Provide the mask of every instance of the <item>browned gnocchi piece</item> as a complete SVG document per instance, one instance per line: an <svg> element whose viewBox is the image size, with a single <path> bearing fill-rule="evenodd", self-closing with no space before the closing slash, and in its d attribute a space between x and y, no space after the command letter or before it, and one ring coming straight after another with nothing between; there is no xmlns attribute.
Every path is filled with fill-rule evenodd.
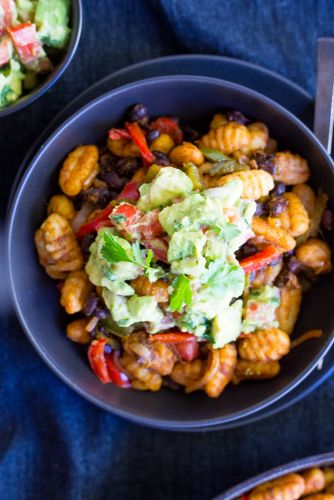
<svg viewBox="0 0 334 500"><path fill-rule="evenodd" d="M245 125L242 125L235 122L228 122L228 123L220 125L216 128L211 129L207 134L203 136L199 142L200 148L207 147L221 151L227 155L230 155L249 146L251 139L251 134Z"/></svg>
<svg viewBox="0 0 334 500"><path fill-rule="evenodd" d="M159 391L162 385L163 380L160 374L138 363L138 361L135 356L124 351L119 359L120 365L124 368L125 372L131 379L132 387L138 390L142 390Z"/></svg>
<svg viewBox="0 0 334 500"><path fill-rule="evenodd" d="M139 157L140 155L139 149L137 147L132 141L125 139L120 139L114 140L109 138L108 141L108 147L109 149L114 155L122 157L130 156L133 157Z"/></svg>
<svg viewBox="0 0 334 500"><path fill-rule="evenodd" d="M177 362L174 366L172 371L170 375L171 379L178 384L187 386L198 380L202 377L204 369L205 362L200 359L196 359L192 361L185 361Z"/></svg>
<svg viewBox="0 0 334 500"><path fill-rule="evenodd" d="M273 177L266 171L260 169L258 170L248 170L237 172L219 177L217 176L203 175L203 183L206 188L217 187L222 186L234 179L240 179L243 183L243 190L242 197L251 200L256 200L265 196L273 189L274 185Z"/></svg>
<svg viewBox="0 0 334 500"><path fill-rule="evenodd" d="M289 217L289 232L293 237L297 237L302 235L308 230L310 223L309 217L307 212L301 200L296 194L290 192L284 194L283 197L287 202L287 210Z"/></svg>
<svg viewBox="0 0 334 500"><path fill-rule="evenodd" d="M137 295L142 296L149 295L154 296L158 303L168 302L169 298L168 288L169 284L162 280L158 280L152 284L146 276L140 276L130 282L130 286L131 285L135 291Z"/></svg>
<svg viewBox="0 0 334 500"><path fill-rule="evenodd" d="M79 146L67 156L60 171L59 180L59 185L64 193L69 196L76 196L83 190L88 188L93 182L99 170L98 161L99 154L98 149L95 145L86 145L84 146Z"/></svg>
<svg viewBox="0 0 334 500"><path fill-rule="evenodd" d="M215 129L222 125L223 125L229 122L228 121L226 115L225 115L221 113L218 113L214 115L210 123L209 129Z"/></svg>
<svg viewBox="0 0 334 500"><path fill-rule="evenodd" d="M69 223L65 218L58 214L53 213L45 220L40 229L35 232L35 242L41 264L45 267L46 271L51 277L60 278L66 277L67 272L81 269L83 265L83 257L82 253L72 229Z"/></svg>
<svg viewBox="0 0 334 500"><path fill-rule="evenodd" d="M67 325L66 332L68 338L74 342L82 344L86 344L90 342L91 341L91 337L89 333L86 329L89 320L87 319L79 319L74 321Z"/></svg>
<svg viewBox="0 0 334 500"><path fill-rule="evenodd" d="M325 488L325 477L323 471L319 468L314 467L304 471L300 473L304 480L305 486L304 495L309 495L315 493L317 493Z"/></svg>
<svg viewBox="0 0 334 500"><path fill-rule="evenodd" d="M331 251L327 243L319 239L315 238L310 238L304 243L298 246L296 250L296 256L300 263L309 268L313 270L315 274L319 274L323 273L330 272L332 268L331 259Z"/></svg>
<svg viewBox="0 0 334 500"><path fill-rule="evenodd" d="M325 482L325 487L327 488L332 485L333 485L334 488L334 468L332 467L325 467L322 469L323 471ZM334 490L333 491L334 493Z"/></svg>
<svg viewBox="0 0 334 500"><path fill-rule="evenodd" d="M217 372L209 382L205 385L204 389L208 396L213 398L217 398L223 391L227 385L231 380L237 361L237 350L234 344L228 344L219 349L219 361L220 365Z"/></svg>
<svg viewBox="0 0 334 500"><path fill-rule="evenodd" d="M275 181L282 182L287 185L293 185L305 183L309 179L310 175L310 170L307 161L298 154L294 154L288 151L276 153L273 160L275 167L276 173L275 171L274 177Z"/></svg>
<svg viewBox="0 0 334 500"><path fill-rule="evenodd" d="M193 144L189 142L184 142L180 145L175 147L170 153L169 157L171 162L178 166L181 166L185 163L191 162L198 166L202 165L204 163L205 159L203 154L199 148Z"/></svg>
<svg viewBox="0 0 334 500"><path fill-rule="evenodd" d="M60 303L65 309L68 314L74 314L82 310L89 295L93 288L92 284L89 280L88 276L84 270L80 270L78 271L72 271L67 277L65 281L61 290L61 294Z"/></svg>
<svg viewBox="0 0 334 500"><path fill-rule="evenodd" d="M292 288L288 286L284 286L280 291L280 304L276 311L276 317L279 323L279 328L286 332L289 336L292 333L299 314L302 298L302 291L301 287Z"/></svg>
<svg viewBox="0 0 334 500"><path fill-rule="evenodd" d="M315 209L316 203L316 196L313 190L309 185L305 184L298 184L293 187L292 192L293 194L297 195L300 199L310 218L312 217Z"/></svg>
<svg viewBox="0 0 334 500"><path fill-rule="evenodd" d="M295 239L289 234L287 230L281 227L275 227L270 224L267 220L258 216L254 216L252 222L252 228L256 236L261 240L265 242L269 243L282 249L282 252L285 252L293 250L296 244Z"/></svg>
<svg viewBox="0 0 334 500"><path fill-rule="evenodd" d="M76 213L73 202L66 196L62 194L58 194L53 196L52 196L49 202L47 210L48 215L53 213L57 213L62 216L67 220L71 220L75 217Z"/></svg>
<svg viewBox="0 0 334 500"><path fill-rule="evenodd" d="M254 122L247 126L247 127L251 137L248 147L246 149L248 152L258 150L264 150L268 144L269 136L269 132L267 127L264 123L260 122Z"/></svg>
<svg viewBox="0 0 334 500"><path fill-rule="evenodd" d="M310 500L334 500L334 494L327 492L323 492L325 493L320 493L314 494L307 496L307 499Z"/></svg>
<svg viewBox="0 0 334 500"><path fill-rule="evenodd" d="M258 330L243 339L239 341L238 348L239 354L242 359L253 361L276 361L280 359L290 351L290 339L286 332L277 328L271 328L273 329L262 330Z"/></svg>
<svg viewBox="0 0 334 500"><path fill-rule="evenodd" d="M234 384L238 384L242 381L249 380L254 380L269 379L277 376L280 371L280 365L278 361L270 361L266 362L262 361L251 361L242 359L238 359L235 370L233 374L232 380Z"/></svg>
<svg viewBox="0 0 334 500"><path fill-rule="evenodd" d="M177 358L173 350L167 344L160 342L151 342L144 332L136 332L126 337L123 343L123 347L126 352L136 357L139 364L151 369L162 375L169 375L172 371L174 365L177 360Z"/></svg>
<svg viewBox="0 0 334 500"><path fill-rule="evenodd" d="M299 474L291 473L269 481L265 482L255 488L249 495L249 500L297 500L303 495L305 486L303 478Z"/></svg>

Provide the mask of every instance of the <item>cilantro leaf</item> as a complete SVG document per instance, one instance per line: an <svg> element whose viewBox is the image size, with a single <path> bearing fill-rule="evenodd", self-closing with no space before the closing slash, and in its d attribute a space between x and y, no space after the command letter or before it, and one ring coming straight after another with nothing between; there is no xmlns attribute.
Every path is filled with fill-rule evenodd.
<svg viewBox="0 0 334 500"><path fill-rule="evenodd" d="M136 242L132 244L132 248L133 256L134 257L133 262L138 265L145 268L146 267L145 262L142 255L139 242L137 240Z"/></svg>
<svg viewBox="0 0 334 500"><path fill-rule="evenodd" d="M190 280L184 274L180 274L173 282L173 286L174 290L171 296L170 307L172 311L180 312L184 304L185 305L189 305L192 300L192 290L190 284Z"/></svg>
<svg viewBox="0 0 334 500"><path fill-rule="evenodd" d="M163 277L167 276L166 272L161 268L159 267L157 268L147 267L144 272L145 276L149 279L150 283L152 283Z"/></svg>
<svg viewBox="0 0 334 500"><path fill-rule="evenodd" d="M210 263L203 277L203 286L214 291L218 289L220 293L224 293L228 290L232 291L234 296L238 296L243 292L245 276L241 267L235 264L230 264L226 262L222 262L221 260L217 260Z"/></svg>
<svg viewBox="0 0 334 500"><path fill-rule="evenodd" d="M218 234L219 238L223 239L227 242L228 242L237 237L241 234L241 231L236 225L229 222L224 222L223 225L216 225L212 227L213 231L217 234Z"/></svg>
<svg viewBox="0 0 334 500"><path fill-rule="evenodd" d="M101 254L104 259L109 263L122 262L133 262L133 260L126 250L117 240L118 238L111 233L105 231L103 235L104 244L101 250Z"/></svg>
<svg viewBox="0 0 334 500"><path fill-rule="evenodd" d="M122 214L115 214L110 217L110 219L116 222L116 224L118 224L122 222L124 222L128 219Z"/></svg>
<svg viewBox="0 0 334 500"><path fill-rule="evenodd" d="M152 249L149 249L147 255L145 263L146 268L149 268L153 257L153 253Z"/></svg>

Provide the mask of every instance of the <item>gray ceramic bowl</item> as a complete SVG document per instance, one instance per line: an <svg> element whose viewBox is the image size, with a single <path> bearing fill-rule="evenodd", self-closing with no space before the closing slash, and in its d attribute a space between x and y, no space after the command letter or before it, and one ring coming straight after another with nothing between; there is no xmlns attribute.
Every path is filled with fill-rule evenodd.
<svg viewBox="0 0 334 500"><path fill-rule="evenodd" d="M324 454L311 456L303 459L294 461L283 465L265 472L245 481L216 497L212 500L235 500L244 495L246 495L257 486L265 482L278 478L283 475L300 471L312 467L334 467L334 452Z"/></svg>
<svg viewBox="0 0 334 500"><path fill-rule="evenodd" d="M31 342L44 360L62 379L83 396L105 409L136 422L156 427L179 430L194 429L233 422L269 406L298 385L315 367L328 350L333 340L334 317L331 306L334 295L334 275L324 276L314 288L306 295L296 330L297 334L316 327L325 330L322 337L303 344L283 359L281 375L272 380L241 384L237 387L228 387L221 397L216 400L210 399L203 393L186 394L165 389L157 393L121 390L114 386L101 384L90 370L85 354L65 337L65 325L69 321L59 305L58 289L38 263L33 241L33 233L45 218L46 200L59 189L57 183L59 167L67 153L80 144L99 142L105 138L107 129L120 122L127 108L140 101L149 107L151 116L165 115L178 115L189 122L208 119L217 110L226 107L234 108L265 122L282 147L290 148L307 157L314 172L312 180L315 186L323 186L329 193L334 192L334 173L332 161L314 135L297 119L282 107L262 95L233 83L204 77L188 76L174 76L149 79L119 88L98 98L77 112L53 133L32 161L21 181L15 194L8 219L8 253L11 288L18 317Z"/></svg>
<svg viewBox="0 0 334 500"><path fill-rule="evenodd" d="M14 103L6 107L0 109L0 118L7 116L26 107L37 99L50 89L58 80L60 78L71 62L76 51L80 38L82 26L82 7L81 0L71 0L71 15L70 19L71 27L71 34L69 42L64 52L64 55L61 60L50 74L45 78L43 82L26 94L21 97Z"/></svg>

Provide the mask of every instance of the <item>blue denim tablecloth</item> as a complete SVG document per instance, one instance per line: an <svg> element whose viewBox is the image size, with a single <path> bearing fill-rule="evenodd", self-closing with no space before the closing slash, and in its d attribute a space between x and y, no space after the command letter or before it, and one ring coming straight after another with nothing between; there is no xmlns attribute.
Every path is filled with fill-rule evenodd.
<svg viewBox="0 0 334 500"><path fill-rule="evenodd" d="M128 423L102 411L82 399L56 378L39 358L25 337L9 307L7 287L3 285L0 298L1 310L0 417L0 499L5 500L37 499L86 500L113 499L207 499L248 476L292 459L334 449L333 418L334 380L327 381L318 391L290 409L259 423L228 431L202 434L171 433L144 428ZM85 15L82 39L75 60L65 75L51 91L27 109L0 121L1 209L3 218L7 195L20 162L31 144L57 112L91 84L119 68L148 58L181 53L198 53L219 54L257 63L288 77L314 93L315 79L315 43L318 36L334 36L334 0L232 0L83 0Z"/></svg>

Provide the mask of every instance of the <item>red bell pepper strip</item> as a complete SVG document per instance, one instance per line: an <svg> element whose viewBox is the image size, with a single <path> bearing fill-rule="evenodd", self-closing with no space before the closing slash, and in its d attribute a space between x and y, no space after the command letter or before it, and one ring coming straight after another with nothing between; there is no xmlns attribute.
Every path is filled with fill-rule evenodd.
<svg viewBox="0 0 334 500"><path fill-rule="evenodd" d="M184 361L192 361L195 359L199 357L199 350L198 343L196 338L195 338L188 341L175 344L175 348L178 352Z"/></svg>
<svg viewBox="0 0 334 500"><path fill-rule="evenodd" d="M117 197L117 199L124 199L134 201L138 201L138 200L140 196L138 188L139 186L138 182L132 181L131 181L126 184L121 192Z"/></svg>
<svg viewBox="0 0 334 500"><path fill-rule="evenodd" d="M260 251L240 261L240 265L246 273L253 272L258 270L268 265L278 257L281 253L276 247L269 245Z"/></svg>
<svg viewBox="0 0 334 500"><path fill-rule="evenodd" d="M160 223L159 216L159 210L154 210L147 213L138 221L138 230L141 234L144 239L147 240L160 236L164 231Z"/></svg>
<svg viewBox="0 0 334 500"><path fill-rule="evenodd" d="M7 36L3 36L0 40L0 67L8 63L12 56L13 50L13 45L11 39Z"/></svg>
<svg viewBox="0 0 334 500"><path fill-rule="evenodd" d="M133 141L138 148L140 152L143 159L145 165L148 166L152 164L156 159L155 157L148 147L144 133L140 127L137 122L126 122L125 126L129 133Z"/></svg>
<svg viewBox="0 0 334 500"><path fill-rule="evenodd" d="M165 133L171 136L176 144L182 143L183 139L183 133L181 129L177 123L171 119L167 117L161 117L150 123L151 127L160 131L160 133Z"/></svg>
<svg viewBox="0 0 334 500"><path fill-rule="evenodd" d="M81 237L91 232L96 231L102 227L110 227L112 224L111 220L107 217L112 213L114 207L109 205L105 209L101 211L97 217L86 223L82 225L79 229L76 234L77 237Z"/></svg>
<svg viewBox="0 0 334 500"><path fill-rule="evenodd" d="M98 339L92 341L88 349L88 357L90 365L93 371L102 383L109 383L112 381L109 373L107 364L105 356L105 347L107 343L106 339Z"/></svg>
<svg viewBox="0 0 334 500"><path fill-rule="evenodd" d="M192 342L192 341L197 338L192 334L179 332L180 331L175 331L177 332L172 332L160 333L152 335L151 335L150 339L154 342L159 342L176 344Z"/></svg>
<svg viewBox="0 0 334 500"><path fill-rule="evenodd" d="M124 139L130 140L132 139L131 136L127 130L118 128L111 128L108 133L109 139L113 140L117 140Z"/></svg>
<svg viewBox="0 0 334 500"><path fill-rule="evenodd" d="M37 36L36 28L35 24L28 22L18 25L9 27L8 31L12 39L19 56L19 57L23 64L28 64L45 55L42 45Z"/></svg>
<svg viewBox="0 0 334 500"><path fill-rule="evenodd" d="M131 383L127 375L118 368L117 361L117 357L120 355L115 350L112 354L106 352L105 357L108 373L112 383L116 385L121 388L131 388Z"/></svg>

